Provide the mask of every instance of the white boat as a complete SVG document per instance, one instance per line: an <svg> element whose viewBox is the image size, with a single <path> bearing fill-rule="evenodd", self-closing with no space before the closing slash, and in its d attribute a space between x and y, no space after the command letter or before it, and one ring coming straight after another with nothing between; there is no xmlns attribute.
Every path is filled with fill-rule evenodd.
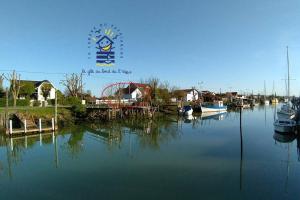
<svg viewBox="0 0 300 200"><path fill-rule="evenodd" d="M295 110L293 110L289 104L289 103L285 104L282 105L280 110L278 111L277 112L277 117L280 119L291 119L295 118L296 113Z"/></svg>
<svg viewBox="0 0 300 200"><path fill-rule="evenodd" d="M296 128L296 121L289 119L277 119L274 123L274 128L276 132L285 133L291 133L295 132Z"/></svg>
<svg viewBox="0 0 300 200"><path fill-rule="evenodd" d="M264 99L263 104L265 105L269 105L270 103L270 101L266 99L266 92L267 94L266 89L266 83L264 80Z"/></svg>
<svg viewBox="0 0 300 200"><path fill-rule="evenodd" d="M226 112L227 110L227 106L225 106L223 105L223 101L216 101L212 104L214 105L204 105L206 106L201 105L201 111L202 113L211 112Z"/></svg>

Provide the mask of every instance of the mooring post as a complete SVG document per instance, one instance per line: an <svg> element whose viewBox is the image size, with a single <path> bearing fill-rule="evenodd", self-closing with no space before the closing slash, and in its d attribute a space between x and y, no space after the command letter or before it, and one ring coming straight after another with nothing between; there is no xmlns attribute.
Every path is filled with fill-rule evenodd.
<svg viewBox="0 0 300 200"><path fill-rule="evenodd" d="M9 120L9 131L10 135L12 135L13 129L12 124L12 120Z"/></svg>
<svg viewBox="0 0 300 200"><path fill-rule="evenodd" d="M55 128L54 117L53 119L52 117L52 129L54 132Z"/></svg>
<svg viewBox="0 0 300 200"><path fill-rule="evenodd" d="M24 123L24 132L26 135L27 129L27 120L25 118Z"/></svg>
<svg viewBox="0 0 300 200"><path fill-rule="evenodd" d="M41 118L39 118L39 132L42 132L42 129Z"/></svg>

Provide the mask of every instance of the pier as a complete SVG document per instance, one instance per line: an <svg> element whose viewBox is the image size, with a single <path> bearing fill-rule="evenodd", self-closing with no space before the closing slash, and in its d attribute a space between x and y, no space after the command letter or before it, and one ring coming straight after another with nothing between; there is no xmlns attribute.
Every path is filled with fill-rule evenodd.
<svg viewBox="0 0 300 200"><path fill-rule="evenodd" d="M27 118L25 116L19 113L15 113L12 119L7 120L7 123L5 128L6 130L6 135L10 136L11 137L23 135L27 135L39 133L49 132L53 132L57 130L58 128L55 122L54 118L51 118L50 124L48 120L43 120L39 117L37 124L33 119Z"/></svg>

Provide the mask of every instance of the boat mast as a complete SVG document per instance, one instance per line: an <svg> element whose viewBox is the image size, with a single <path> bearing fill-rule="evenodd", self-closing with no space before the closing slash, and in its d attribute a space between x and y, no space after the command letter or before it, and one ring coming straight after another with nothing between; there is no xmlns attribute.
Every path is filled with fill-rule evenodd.
<svg viewBox="0 0 300 200"><path fill-rule="evenodd" d="M288 101L290 101L290 77L289 66L290 68L289 63L289 57L288 46L286 47L287 49L287 60L288 74L288 86L287 90L288 88L287 92L288 94L287 93L288 97Z"/></svg>
<svg viewBox="0 0 300 200"><path fill-rule="evenodd" d="M264 101L266 101L266 83L264 79Z"/></svg>

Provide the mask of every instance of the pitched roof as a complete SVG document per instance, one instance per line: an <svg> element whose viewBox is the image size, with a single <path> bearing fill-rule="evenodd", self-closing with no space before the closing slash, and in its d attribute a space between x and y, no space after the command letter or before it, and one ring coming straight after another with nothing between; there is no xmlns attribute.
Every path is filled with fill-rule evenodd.
<svg viewBox="0 0 300 200"><path fill-rule="evenodd" d="M40 81L26 80L20 80L21 85L23 83L32 83L33 84L35 88L39 87L41 84L46 82L52 84L47 80Z"/></svg>
<svg viewBox="0 0 300 200"><path fill-rule="evenodd" d="M195 91L199 92L195 89L182 89L178 90L173 91L175 92L178 91L182 91L187 93L195 90Z"/></svg>

